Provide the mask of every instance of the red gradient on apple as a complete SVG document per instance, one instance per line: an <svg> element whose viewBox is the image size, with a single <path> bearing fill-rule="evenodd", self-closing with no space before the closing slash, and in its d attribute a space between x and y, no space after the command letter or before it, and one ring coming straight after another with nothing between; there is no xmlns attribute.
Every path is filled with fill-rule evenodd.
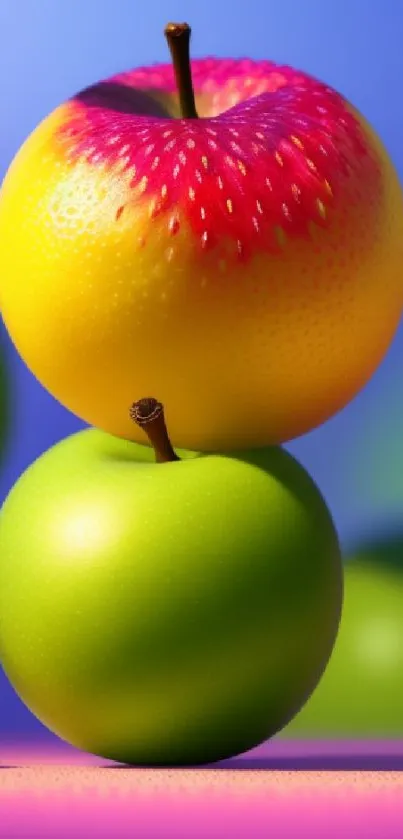
<svg viewBox="0 0 403 839"><path fill-rule="evenodd" d="M168 94L174 90L173 68L169 65L157 66L152 73L145 68L118 76L84 91L67 105L65 119L56 134L56 142L61 144L63 158L73 164L85 159L87 165L130 173L126 205L133 205L141 195L150 206L150 217L167 216L166 228L169 236L175 236L180 226L178 210L183 212L201 249L212 249L222 238L236 243L231 255L239 259L251 257L258 250L280 251L279 230L290 236L307 236L309 221L325 226L328 208L340 197L345 181L352 177L355 169L360 178L369 179L374 197L382 191L381 172L358 123L340 96L328 87L287 67L278 67L270 62L262 62L252 87L241 87L234 96L237 104L223 113L216 112L224 97L219 87L228 76L234 87L253 63L243 61L223 62L224 66L204 59L192 63L196 95L211 94L211 105L204 119L181 119L133 113L134 104L127 95L113 107L119 84L135 90L147 82ZM117 209L116 220L120 219L127 207L123 204ZM253 91L261 91L252 100Z"/></svg>

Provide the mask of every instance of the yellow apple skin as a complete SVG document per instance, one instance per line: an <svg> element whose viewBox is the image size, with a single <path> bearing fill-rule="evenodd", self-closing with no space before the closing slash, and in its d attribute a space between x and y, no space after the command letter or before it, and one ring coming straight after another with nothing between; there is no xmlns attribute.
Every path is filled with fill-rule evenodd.
<svg viewBox="0 0 403 839"><path fill-rule="evenodd" d="M81 419L117 436L141 442L143 433L131 422L128 410L133 401L152 394L164 403L173 444L185 448L214 451L282 443L315 428L345 406L367 382L387 351L399 322L403 305L403 198L396 172L380 140L343 98L303 74L265 62L201 60L192 63L200 120L175 120L172 70L165 66L123 74L115 83L133 91L148 88L152 117L124 113L126 129L119 128L119 112L108 100L109 127L87 126L96 110L73 99L57 108L28 138L9 169L0 196L0 303L5 324L19 353L44 387ZM357 156L335 117L333 129L317 121L296 136L294 123L277 122L274 139L255 141L255 151L237 147L235 123L224 125L218 113L265 91L274 97L299 85L317 86L315 95L330 98L360 134L365 154ZM337 160L347 159L346 172L334 166L324 179L313 132L323 128L323 141L344 144ZM143 120L154 150L136 166L140 147L138 135L130 135L129 119ZM212 247L201 248L195 212L213 220L208 231L217 236ZM74 142L64 130L77 122L88 151L74 157ZM112 143L112 127L121 152L113 158L94 153L94 143ZM313 206L296 227L292 220L298 209L298 192ZM265 206L265 171L272 171L278 185ZM175 148L169 147L170 126L182 135ZM248 247L243 259L235 251L241 235ZM283 225L274 224L277 205L284 210ZM160 157L154 148L165 143ZM183 191L174 202L174 189Z"/></svg>

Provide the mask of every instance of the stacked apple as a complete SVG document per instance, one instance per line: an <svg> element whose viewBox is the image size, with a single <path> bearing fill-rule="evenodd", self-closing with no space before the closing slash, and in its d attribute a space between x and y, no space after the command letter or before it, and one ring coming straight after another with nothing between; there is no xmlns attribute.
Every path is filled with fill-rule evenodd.
<svg viewBox="0 0 403 839"><path fill-rule="evenodd" d="M42 721L68 742L105 757L136 764L192 764L214 761L247 750L277 732L297 713L321 677L337 635L342 599L342 569L337 536L326 504L306 471L277 445L316 426L343 406L367 380L388 348L402 310L403 198L394 170L379 140L341 95L305 74L265 61L211 59L189 60L190 28L184 23L165 28L174 63L129 72L87 88L49 116L23 145L3 184L0 203L0 284L3 319L17 348L38 380L62 403L96 428L76 434L49 450L21 477L5 502L0 520L0 643L3 667L20 696Z"/></svg>

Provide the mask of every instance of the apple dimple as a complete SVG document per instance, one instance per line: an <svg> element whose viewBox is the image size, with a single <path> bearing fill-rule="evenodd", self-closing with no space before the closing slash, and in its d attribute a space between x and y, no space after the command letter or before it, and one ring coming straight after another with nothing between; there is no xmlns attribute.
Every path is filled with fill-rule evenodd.
<svg viewBox="0 0 403 839"><path fill-rule="evenodd" d="M68 103L68 115L56 137L70 166L84 160L88 166L101 167L116 177L129 172L130 188L126 204L133 206L147 202L150 220L166 215L166 238L178 233L181 214L188 221L200 250L212 249L219 240L229 244L228 256L243 260L258 250L279 251L287 237L308 236L310 222L322 226L328 223L329 213L346 181L353 177L359 181L369 174L373 182L377 164L369 151L360 125L341 96L332 89L310 77L268 62L249 62L254 84L237 91L237 103L222 113L197 119L172 119L153 98L154 94L172 91L174 82L170 64L138 70L95 85L87 95L79 94ZM217 90L231 102L232 81L245 73L244 61L215 60L216 72L210 80L210 94ZM141 104L139 114L126 94L116 95L119 84L122 88L139 85L131 92L134 97L148 89L151 112ZM195 89L200 95L206 92L203 82L206 59L192 63ZM120 207L115 217L118 223L124 209Z"/></svg>
<svg viewBox="0 0 403 839"><path fill-rule="evenodd" d="M305 80L307 75L287 66L281 66L267 60L256 61L249 58L232 59L228 58L205 57L191 61L192 79L199 115L203 117L214 116L231 106L264 92L272 92L289 83L296 84ZM134 89L154 89L165 92L168 96L177 95L177 85L173 65L169 63L137 68L114 75L113 81Z"/></svg>

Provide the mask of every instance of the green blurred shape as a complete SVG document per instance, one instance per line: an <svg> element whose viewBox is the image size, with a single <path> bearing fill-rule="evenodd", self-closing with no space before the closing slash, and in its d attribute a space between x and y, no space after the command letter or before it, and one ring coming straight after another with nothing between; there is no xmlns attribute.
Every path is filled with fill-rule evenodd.
<svg viewBox="0 0 403 839"><path fill-rule="evenodd" d="M301 711L279 735L282 739L378 739L403 737L403 534L365 544L346 560L344 571L345 586L343 611L337 640L331 658L319 684Z"/></svg>

